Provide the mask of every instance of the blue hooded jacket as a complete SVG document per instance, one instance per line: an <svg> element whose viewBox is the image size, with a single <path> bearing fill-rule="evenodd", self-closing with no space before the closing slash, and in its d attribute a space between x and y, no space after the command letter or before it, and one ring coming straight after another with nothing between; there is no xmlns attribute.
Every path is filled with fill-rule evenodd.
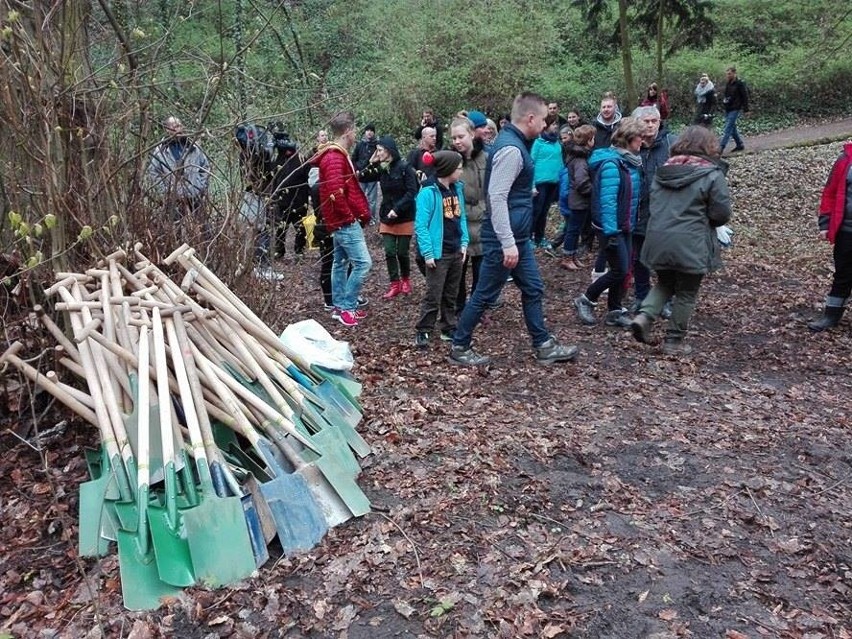
<svg viewBox="0 0 852 639"><path fill-rule="evenodd" d="M605 236L609 237L622 233L629 234L636 225L642 185L641 160L636 156L623 154L613 146L607 148L594 150L589 160L589 169L593 176L592 203L592 222Z"/></svg>

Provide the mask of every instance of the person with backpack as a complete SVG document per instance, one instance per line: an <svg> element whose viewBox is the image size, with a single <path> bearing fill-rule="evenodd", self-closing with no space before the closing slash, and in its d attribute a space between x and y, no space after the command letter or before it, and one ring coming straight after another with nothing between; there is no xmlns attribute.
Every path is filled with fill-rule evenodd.
<svg viewBox="0 0 852 639"><path fill-rule="evenodd" d="M428 347L431 334L437 321L443 341L451 339L456 327L456 299L461 278L463 264L469 239L463 185L460 180L463 168L462 156L457 151L439 151L434 154L433 163L436 178L427 182L417 195L415 225L418 247L425 263L426 288L421 304L419 320L416 325L415 346L419 348Z"/></svg>
<svg viewBox="0 0 852 639"><path fill-rule="evenodd" d="M608 309L605 320L605 325L627 328L631 325L627 309L622 306L625 279L630 265L632 231L636 224L642 188L641 163L640 151L646 126L636 118L629 117L622 119L612 138L612 146L606 149L596 149L590 157L589 168L593 176L591 205L593 224L599 235L602 253L606 260L608 271L589 285L585 292L574 300L575 309L581 322L587 325L596 325L595 308L599 298L604 291L608 291L607 301Z"/></svg>
<svg viewBox="0 0 852 639"><path fill-rule="evenodd" d="M411 294L410 274L411 270L410 245L414 230L415 200L419 187L415 171L405 160L401 159L395 140L390 135L377 139L376 148L366 167L360 171L360 182L365 183L380 183L382 198L380 210L380 226L379 231L382 236L387 267L390 283L387 291L381 298L389 300L401 294Z"/></svg>
<svg viewBox="0 0 852 639"><path fill-rule="evenodd" d="M641 261L657 272L657 283L643 301L638 313L630 324L635 340L649 344L651 326L669 298L673 298L672 311L665 334L663 352L668 355L687 355L692 349L683 343L703 276L721 266L720 245L716 231L727 223L731 215L731 199L725 175L726 167L720 160L720 149L714 133L704 127L693 125L684 130L671 149L672 156L657 172L651 187L650 202L651 211Z"/></svg>

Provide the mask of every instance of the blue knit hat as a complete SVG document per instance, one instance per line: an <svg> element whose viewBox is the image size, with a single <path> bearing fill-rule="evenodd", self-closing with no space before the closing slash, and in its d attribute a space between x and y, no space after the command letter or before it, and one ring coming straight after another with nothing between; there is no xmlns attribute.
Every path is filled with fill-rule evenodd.
<svg viewBox="0 0 852 639"><path fill-rule="evenodd" d="M474 128L479 128L487 126L487 118L482 112L473 110L475 111L469 111L467 116L473 127Z"/></svg>

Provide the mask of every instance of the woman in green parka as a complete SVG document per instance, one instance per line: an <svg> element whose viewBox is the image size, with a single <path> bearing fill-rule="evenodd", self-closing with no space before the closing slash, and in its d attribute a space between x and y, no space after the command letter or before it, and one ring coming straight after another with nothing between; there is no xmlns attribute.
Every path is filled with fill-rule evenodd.
<svg viewBox="0 0 852 639"><path fill-rule="evenodd" d="M731 200L725 173L728 166L721 162L718 140L707 128L699 126L689 126L671 148L671 157L657 172L650 191L650 214L645 242L639 259L657 274L657 282L643 302L630 327L637 341L649 343L651 323L658 318L666 301L673 297L672 311L664 337L663 352L673 355L688 354L692 349L683 343L695 305L698 291L704 275L721 267L720 246L715 229L726 224L731 216Z"/></svg>

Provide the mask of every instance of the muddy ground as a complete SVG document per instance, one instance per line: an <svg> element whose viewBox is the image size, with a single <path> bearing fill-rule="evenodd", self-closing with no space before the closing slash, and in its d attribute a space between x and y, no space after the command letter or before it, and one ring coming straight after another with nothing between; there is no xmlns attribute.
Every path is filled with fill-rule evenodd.
<svg viewBox="0 0 852 639"><path fill-rule="evenodd" d="M730 158L736 234L723 271L705 281L689 338L696 352L688 358L671 358L615 329L579 325L570 302L586 286L588 272L567 274L553 258L542 256L548 322L559 339L579 344L582 353L575 364L542 369L533 362L515 288L506 287L505 304L475 336L475 346L495 359L486 370L461 369L446 363L447 345L436 340L426 352L412 347L421 280L410 298L380 301L387 277L377 242L371 239L375 266L367 287L371 316L356 329L345 329L322 312L314 257L285 258L277 265L290 277L268 291L275 303L270 321L277 327L311 316L354 347L366 411L360 429L373 448L360 480L376 512L334 529L314 551L294 557L275 556L252 579L226 590L191 589L156 612L130 613L122 609L116 557L78 560L76 550L77 485L86 478L82 449L97 445L94 431L46 405L23 406L6 417L0 435L0 637L319 637L378 638L515 637L646 638L852 638L852 429L850 423L852 328L846 319L836 331L812 335L804 323L818 312L830 281L830 249L815 240L815 212L820 190L839 144L801 149L768 151ZM40 432L55 431L35 440L34 417Z"/></svg>

